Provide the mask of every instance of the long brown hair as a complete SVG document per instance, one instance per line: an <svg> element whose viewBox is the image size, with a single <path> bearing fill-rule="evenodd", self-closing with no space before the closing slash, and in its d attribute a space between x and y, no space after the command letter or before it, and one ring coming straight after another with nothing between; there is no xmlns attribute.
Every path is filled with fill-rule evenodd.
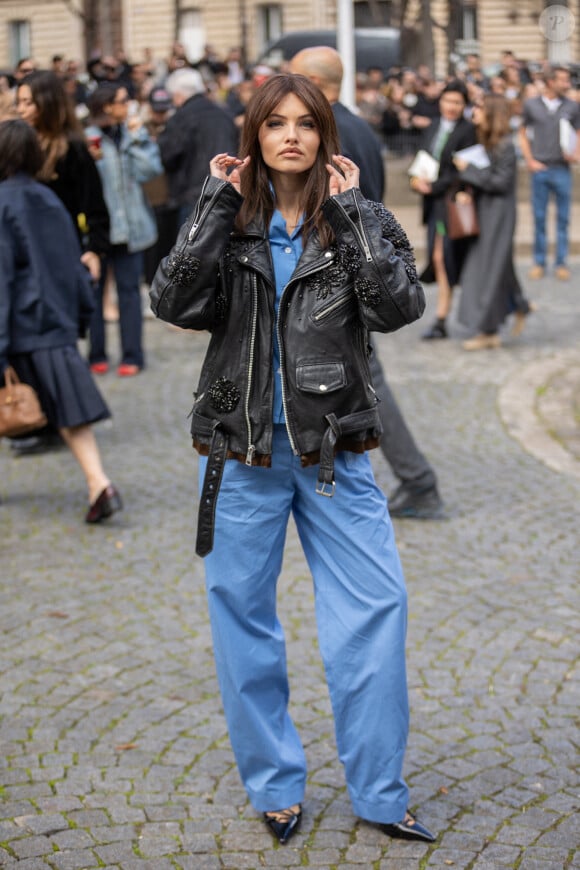
<svg viewBox="0 0 580 870"><path fill-rule="evenodd" d="M313 118L320 137L320 144L314 165L306 175L301 204L304 215L303 235L314 228L318 231L322 244L326 246L332 238L332 232L321 211L322 203L329 197L329 178L326 164L331 162L332 155L339 152L339 141L335 120L329 103L318 87L304 76L296 74L277 74L266 80L257 90L250 100L246 110L239 153L242 159L249 155L251 160L241 177L241 190L244 200L237 218L236 227L241 233L255 217L260 220L268 227L274 206L267 167L262 157L258 136L261 126L274 111L277 105L289 94L295 94L304 104Z"/></svg>
<svg viewBox="0 0 580 870"><path fill-rule="evenodd" d="M34 124L39 140L44 159L43 166L38 176L42 181L50 181L54 176L56 162L66 154L71 139L82 140L82 126L76 117L72 101L66 92L60 78L51 71L37 71L26 76L19 86L26 85L30 88L31 96L37 111L37 116Z"/></svg>
<svg viewBox="0 0 580 870"><path fill-rule="evenodd" d="M478 124L477 133L478 139L488 152L493 152L499 144L510 132L511 105L508 99L502 95L496 94L486 94L483 99L481 106L483 114L482 123Z"/></svg>

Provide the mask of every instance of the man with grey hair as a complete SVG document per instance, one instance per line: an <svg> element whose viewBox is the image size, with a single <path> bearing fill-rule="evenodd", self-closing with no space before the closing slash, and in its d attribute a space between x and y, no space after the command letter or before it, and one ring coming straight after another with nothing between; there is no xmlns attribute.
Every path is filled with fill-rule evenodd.
<svg viewBox="0 0 580 870"><path fill-rule="evenodd" d="M237 128L228 113L207 96L205 84L199 71L187 68L175 70L166 80L165 88L171 96L176 110L157 140L167 177L170 207L178 208L178 219L180 224L186 220L200 195L203 182L209 171L209 162L218 152L236 153L238 140Z"/></svg>

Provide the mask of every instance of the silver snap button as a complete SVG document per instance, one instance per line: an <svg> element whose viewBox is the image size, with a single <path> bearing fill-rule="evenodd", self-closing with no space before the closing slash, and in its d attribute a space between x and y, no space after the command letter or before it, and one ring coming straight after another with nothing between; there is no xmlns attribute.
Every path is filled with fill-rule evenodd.
<svg viewBox="0 0 580 870"><path fill-rule="evenodd" d="M319 386L319 390L322 391L327 391L327 385L323 384L320 384Z"/></svg>
<svg viewBox="0 0 580 870"><path fill-rule="evenodd" d="M292 248L288 246L284 248L284 252L288 254L292 253Z"/></svg>

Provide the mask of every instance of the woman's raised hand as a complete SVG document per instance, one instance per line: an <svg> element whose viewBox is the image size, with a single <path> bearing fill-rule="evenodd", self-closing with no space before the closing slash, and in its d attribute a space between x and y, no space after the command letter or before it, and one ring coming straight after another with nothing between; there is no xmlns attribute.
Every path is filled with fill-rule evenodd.
<svg viewBox="0 0 580 870"><path fill-rule="evenodd" d="M210 162L210 173L212 176L231 183L240 194L241 174L249 163L250 157L248 156L243 160L225 153L222 153L215 156Z"/></svg>
<svg viewBox="0 0 580 870"><path fill-rule="evenodd" d="M331 156L338 169L330 164L326 164L330 179L329 187L331 196L336 195L352 188L358 188L360 172L358 166L352 161L344 156L335 154Z"/></svg>

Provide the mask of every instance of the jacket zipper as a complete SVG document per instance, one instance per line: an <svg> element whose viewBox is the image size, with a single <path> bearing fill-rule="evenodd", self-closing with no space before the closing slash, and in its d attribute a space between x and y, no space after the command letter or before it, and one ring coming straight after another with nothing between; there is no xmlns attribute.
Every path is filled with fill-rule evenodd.
<svg viewBox="0 0 580 870"><path fill-rule="evenodd" d="M294 455L298 455L298 451L296 445L289 423L287 408L287 400L284 374L285 362L284 358L285 354L282 339L280 325L280 314L282 307L282 301L288 285L287 284L282 293L279 306L276 327L280 357L280 368L281 380L282 402L285 422L290 444Z"/></svg>
<svg viewBox="0 0 580 870"><path fill-rule="evenodd" d="M196 211L193 222L188 234L187 239L180 247L181 252L187 243L191 242L202 220L207 214L212 206L217 196L222 189L223 185L217 188L201 214L201 203L209 180L207 177L203 184ZM159 297L159 305L171 283L171 279L167 279Z"/></svg>
<svg viewBox="0 0 580 870"><path fill-rule="evenodd" d="M358 214L359 220L358 222L361 229L359 230L350 217L341 203L335 200L336 204L340 209L348 220L353 226L353 231L357 237L364 251L366 260L368 262L372 262L372 257L370 247L362 229L362 217L358 203L354 194L353 195L353 200Z"/></svg>
<svg viewBox="0 0 580 870"><path fill-rule="evenodd" d="M245 464L251 467L255 450L255 446L252 442L252 432L250 414L249 410L254 361L255 342L257 323L257 301L258 297L257 288L257 281L255 273L252 273L251 279L252 285L252 313L250 339L249 358L247 377L247 386L244 409L245 419L247 431L248 445Z"/></svg>
<svg viewBox="0 0 580 870"><path fill-rule="evenodd" d="M201 205L208 183L209 179L205 178L198 203L198 207L191 227L188 234L187 241L191 242L200 224L212 207L215 200L222 189L224 185L221 185L215 190L206 206L204 208L202 213L201 210Z"/></svg>
<svg viewBox="0 0 580 870"><path fill-rule="evenodd" d="M289 422L287 407L287 402L284 373L285 363L285 354L280 325L281 313L283 309L284 298L291 281L284 288L281 296L278 311L276 326L280 356L280 362L282 397L282 402L287 432L292 450L295 455L299 455L295 440ZM301 281L306 277L319 271L327 267L331 261L301 274L299 280Z"/></svg>
<svg viewBox="0 0 580 870"><path fill-rule="evenodd" d="M322 310L317 313L312 315L312 319L316 322L319 322L350 301L352 297L351 291L347 291L337 298L330 304Z"/></svg>

